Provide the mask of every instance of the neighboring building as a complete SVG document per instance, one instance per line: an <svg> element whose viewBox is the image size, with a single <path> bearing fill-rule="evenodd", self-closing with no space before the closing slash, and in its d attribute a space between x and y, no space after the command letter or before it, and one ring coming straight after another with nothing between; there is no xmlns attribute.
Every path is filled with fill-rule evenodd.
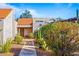
<svg viewBox="0 0 79 59"><path fill-rule="evenodd" d="M49 23L54 22L54 19L52 18L33 18L33 33L36 29L37 31L39 27Z"/></svg>
<svg viewBox="0 0 79 59"><path fill-rule="evenodd" d="M25 37L28 36L29 33L33 32L33 19L31 18L22 18L18 19L18 27L17 25L18 32L21 36Z"/></svg>
<svg viewBox="0 0 79 59"><path fill-rule="evenodd" d="M14 29L16 29L15 20L14 14L14 10L10 9L0 9L0 44L4 44L7 40L9 38L14 38L17 33L16 32Z"/></svg>

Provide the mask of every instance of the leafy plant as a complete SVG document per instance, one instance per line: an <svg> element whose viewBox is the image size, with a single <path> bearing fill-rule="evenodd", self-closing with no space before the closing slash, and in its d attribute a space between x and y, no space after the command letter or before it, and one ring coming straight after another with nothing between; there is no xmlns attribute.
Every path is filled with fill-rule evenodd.
<svg viewBox="0 0 79 59"><path fill-rule="evenodd" d="M16 35L15 39L15 43L16 41L18 45L19 44L22 42L23 38L22 36L18 35Z"/></svg>
<svg viewBox="0 0 79 59"><path fill-rule="evenodd" d="M48 48L46 42L42 37L41 30L38 30L37 34L36 32L37 42L39 45L39 46L45 50L49 49Z"/></svg>
<svg viewBox="0 0 79 59"><path fill-rule="evenodd" d="M42 47L44 50L48 50L48 47L46 42L42 37L41 44L42 42Z"/></svg>
<svg viewBox="0 0 79 59"><path fill-rule="evenodd" d="M6 43L2 45L2 52L7 53L11 51L12 44L12 40L13 39L9 38Z"/></svg>
<svg viewBox="0 0 79 59"><path fill-rule="evenodd" d="M29 38L34 38L34 34L33 33L29 33Z"/></svg>

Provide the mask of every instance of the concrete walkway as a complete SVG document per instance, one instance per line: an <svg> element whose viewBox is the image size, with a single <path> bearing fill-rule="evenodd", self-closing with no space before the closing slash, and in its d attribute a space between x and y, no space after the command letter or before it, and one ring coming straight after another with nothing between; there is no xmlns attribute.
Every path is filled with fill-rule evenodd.
<svg viewBox="0 0 79 59"><path fill-rule="evenodd" d="M34 39L23 39L27 41L24 42L24 45L19 55L20 56L37 56L34 44Z"/></svg>

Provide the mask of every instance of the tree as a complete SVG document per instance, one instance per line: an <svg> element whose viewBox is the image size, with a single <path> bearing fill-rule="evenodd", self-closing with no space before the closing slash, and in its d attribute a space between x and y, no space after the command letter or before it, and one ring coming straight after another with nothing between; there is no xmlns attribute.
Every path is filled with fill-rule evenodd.
<svg viewBox="0 0 79 59"><path fill-rule="evenodd" d="M77 24L79 21L79 10L77 8L76 12L77 20Z"/></svg>
<svg viewBox="0 0 79 59"><path fill-rule="evenodd" d="M20 18L32 18L32 14L31 16L30 11L26 10L25 11L25 12L20 15Z"/></svg>
<svg viewBox="0 0 79 59"><path fill-rule="evenodd" d="M48 24L40 28L42 36L45 40L50 49L55 52L55 55L68 56L66 55L70 56L68 55L73 55L74 52L79 49L78 46L79 48L79 35L78 30L79 32L79 28L78 24L69 22L56 22L52 24L51 24L51 28L50 25L50 24Z"/></svg>

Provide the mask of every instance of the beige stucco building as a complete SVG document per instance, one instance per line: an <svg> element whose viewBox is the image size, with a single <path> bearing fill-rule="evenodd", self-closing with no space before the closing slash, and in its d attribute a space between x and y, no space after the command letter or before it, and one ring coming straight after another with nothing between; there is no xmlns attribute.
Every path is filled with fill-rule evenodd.
<svg viewBox="0 0 79 59"><path fill-rule="evenodd" d="M53 18L33 18L33 33L36 29L37 31L39 27L49 23L54 22L54 20L50 20Z"/></svg>

